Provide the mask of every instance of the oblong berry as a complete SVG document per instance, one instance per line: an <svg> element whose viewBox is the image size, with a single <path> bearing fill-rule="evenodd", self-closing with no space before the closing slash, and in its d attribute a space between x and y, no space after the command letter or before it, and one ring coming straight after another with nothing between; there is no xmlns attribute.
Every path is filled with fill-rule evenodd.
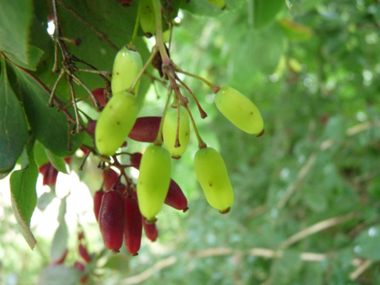
<svg viewBox="0 0 380 285"><path fill-rule="evenodd" d="M187 211L188 207L188 202L186 197L178 184L172 179L171 179L168 192L166 197L164 203L178 210L183 210L184 212Z"/></svg>
<svg viewBox="0 0 380 285"><path fill-rule="evenodd" d="M137 255L141 245L142 227L142 222L141 215L138 204L137 200L131 197L125 197L126 211L126 225L123 238L126 249L129 253L133 255Z"/></svg>
<svg viewBox="0 0 380 285"><path fill-rule="evenodd" d="M102 235L104 244L107 248L113 251L118 252L121 247L123 243L123 237L124 231L126 224L126 215L125 200L123 195L118 191L114 190L110 190L104 194L101 205L98 219L100 231Z"/></svg>
<svg viewBox="0 0 380 285"><path fill-rule="evenodd" d="M100 209L103 196L106 193L102 190L99 190L95 192L93 200L94 203L93 208L96 220L98 221L98 218Z"/></svg>
<svg viewBox="0 0 380 285"><path fill-rule="evenodd" d="M145 142L152 142L156 139L161 121L161 117L159 116L149 116L147 117L140 117L136 119L136 121L128 135L129 138L136 141Z"/></svg>
<svg viewBox="0 0 380 285"><path fill-rule="evenodd" d="M194 160L194 168L196 176L203 190L209 204L220 211L221 213L225 213L229 211L230 207L234 200L234 195L232 186L230 182L225 164L223 158L215 149L208 147L197 150Z"/></svg>
<svg viewBox="0 0 380 285"><path fill-rule="evenodd" d="M153 242L158 238L158 231L156 225L156 223L146 223L146 218L142 216L142 222L145 234L147 238Z"/></svg>

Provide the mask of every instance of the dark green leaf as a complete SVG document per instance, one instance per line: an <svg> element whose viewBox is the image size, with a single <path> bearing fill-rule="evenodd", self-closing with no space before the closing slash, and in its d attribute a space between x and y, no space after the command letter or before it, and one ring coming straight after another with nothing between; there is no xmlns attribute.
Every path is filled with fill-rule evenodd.
<svg viewBox="0 0 380 285"><path fill-rule="evenodd" d="M0 57L1 72L0 81L0 173L8 173L14 166L21 154L28 137L28 130L23 108L21 106L9 83L7 75L6 65L3 57Z"/></svg>
<svg viewBox="0 0 380 285"><path fill-rule="evenodd" d="M10 178L11 195L12 207L17 221L21 229L23 235L29 246L33 249L36 241L30 230L30 220L37 203L36 185L38 174L38 169L33 157L33 149L34 139L30 139L23 154L22 165L22 169L13 172Z"/></svg>
<svg viewBox="0 0 380 285"><path fill-rule="evenodd" d="M6 51L11 54L19 60L26 64L30 64L28 55L29 47L28 48L29 38L29 31L32 20L33 13L33 5L31 0L15 0L11 1L1 1L0 18L0 51Z"/></svg>
<svg viewBox="0 0 380 285"><path fill-rule="evenodd" d="M195 14L205 16L210 16L214 17L219 15L223 13L227 13L227 11L233 10L241 7L245 2L244 0L226 0L226 8L223 10L214 6L211 4L206 0L199 0L197 1L190 1L189 3L185 3L185 1L180 7L186 10L187 10L193 14Z"/></svg>
<svg viewBox="0 0 380 285"><path fill-rule="evenodd" d="M26 63L20 60L14 55L13 54L8 52L4 52L4 53L11 61L20 66L27 69L35 71L40 60L44 53L42 50L34 46L30 45L29 47L28 54L28 63Z"/></svg>
<svg viewBox="0 0 380 285"><path fill-rule="evenodd" d="M50 151L47 149L46 148L46 153L49 159L49 160L56 169L61 172L66 174L68 173L67 171L65 162L63 158L55 155Z"/></svg>
<svg viewBox="0 0 380 285"><path fill-rule="evenodd" d="M254 3L253 7L254 21L254 27L257 28L262 28L272 22L277 14L285 5L285 1L283 0L273 0L269 1L265 0L255 0Z"/></svg>
<svg viewBox="0 0 380 285"><path fill-rule="evenodd" d="M58 156L67 157L74 153L76 149L80 146L84 136L83 132L75 135L70 135L71 147L71 151L68 151L68 138L69 134L68 129L68 125L66 117L62 112L57 112L57 107L49 108L48 109L47 104L49 97L45 90L31 76L21 69L14 67L13 68L18 79L18 91L22 96L23 101L26 114L34 135L45 147Z"/></svg>
<svg viewBox="0 0 380 285"><path fill-rule="evenodd" d="M53 266L49 266L47 267L41 272L40 277L38 284L41 285L77 285L84 274L79 270L76 268L72 267L68 267L61 265L57 265Z"/></svg>

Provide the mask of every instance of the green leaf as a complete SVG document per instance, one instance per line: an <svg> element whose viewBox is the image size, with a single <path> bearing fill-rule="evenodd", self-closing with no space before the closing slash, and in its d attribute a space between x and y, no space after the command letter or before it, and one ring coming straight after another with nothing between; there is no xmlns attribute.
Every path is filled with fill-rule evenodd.
<svg viewBox="0 0 380 285"><path fill-rule="evenodd" d="M0 51L6 51L11 54L19 60L26 64L29 64L28 52L29 32L33 16L33 5L31 0L15 0L11 1L1 1L0 18Z"/></svg>
<svg viewBox="0 0 380 285"><path fill-rule="evenodd" d="M66 197L64 197L61 201L58 213L57 220L59 223L63 223L65 220L64 218L66 213L67 205Z"/></svg>
<svg viewBox="0 0 380 285"><path fill-rule="evenodd" d="M50 254L50 260L52 261L56 261L62 258L67 248L67 245L69 234L68 228L64 220L59 224L59 225L54 235L51 247Z"/></svg>
<svg viewBox="0 0 380 285"><path fill-rule="evenodd" d="M72 267L68 267L61 265L56 265L54 266L48 266L41 272L39 281L37 285L77 285L84 274L79 269Z"/></svg>
<svg viewBox="0 0 380 285"><path fill-rule="evenodd" d="M38 166L41 166L49 162L49 159L46 153L45 147L37 140L36 141L34 147L34 157L36 162Z"/></svg>
<svg viewBox="0 0 380 285"><path fill-rule="evenodd" d="M44 53L42 50L32 45L29 46L28 55L28 63L25 63L17 58L16 56L11 53L7 52L3 52L7 57L9 59L16 64L24 68L35 71L40 60Z"/></svg>
<svg viewBox="0 0 380 285"><path fill-rule="evenodd" d="M47 149L46 148L46 153L49 160L55 168L59 171L63 173L68 174L66 167L66 165L63 158L55 155L50 151Z"/></svg>
<svg viewBox="0 0 380 285"><path fill-rule="evenodd" d="M253 5L254 25L255 28L259 29L264 27L272 22L277 14L285 5L285 1L283 0L273 0L269 1L265 0L255 0Z"/></svg>
<svg viewBox="0 0 380 285"><path fill-rule="evenodd" d="M30 220L37 203L36 185L38 174L38 169L33 156L33 150L34 138L30 138L22 157L22 169L13 172L10 178L11 197L12 207L18 224L24 237L31 249L33 249L36 243L36 241L30 229Z"/></svg>
<svg viewBox="0 0 380 285"><path fill-rule="evenodd" d="M355 253L367 259L380 260L380 225L376 225L378 226L373 226L363 231L355 240L355 245L354 249Z"/></svg>
<svg viewBox="0 0 380 285"><path fill-rule="evenodd" d="M47 104L49 97L47 93L31 75L19 68L12 66L18 80L18 93L21 94L26 114L33 133L38 140L49 150L57 156L66 157L72 155L81 144L84 137L84 133L77 134L73 136L69 134L68 130L68 125L66 117L62 112L57 112L57 107L49 108L48 109ZM71 149L72 150L68 151L69 140L67 138L70 135ZM64 104L67 103L63 101Z"/></svg>
<svg viewBox="0 0 380 285"><path fill-rule="evenodd" d="M17 97L10 86L7 74L5 61L2 56L0 59L1 68L0 85L0 173L7 173L12 170L23 150L23 148L26 143L28 136L28 130L24 112Z"/></svg>

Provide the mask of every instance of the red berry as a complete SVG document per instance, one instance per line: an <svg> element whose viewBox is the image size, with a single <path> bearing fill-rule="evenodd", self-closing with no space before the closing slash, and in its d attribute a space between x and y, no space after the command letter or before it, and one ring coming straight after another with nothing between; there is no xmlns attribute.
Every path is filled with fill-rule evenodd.
<svg viewBox="0 0 380 285"><path fill-rule="evenodd" d="M153 142L156 138L158 133L161 120L161 117L153 116L151 117L143 117L137 118L137 119L128 136L130 138L133 140L143 142Z"/></svg>
<svg viewBox="0 0 380 285"><path fill-rule="evenodd" d="M157 239L158 235L158 230L157 232L156 224L155 223L151 224L147 224L146 222L146 218L142 216L142 222L144 229L145 234L147 238L151 240L153 242Z"/></svg>
<svg viewBox="0 0 380 285"><path fill-rule="evenodd" d="M98 221L98 218L100 209L103 196L106 193L102 190L97 190L99 191L95 192L94 199L94 208L93 206L95 216L97 221Z"/></svg>
<svg viewBox="0 0 380 285"><path fill-rule="evenodd" d="M81 271L81 272L85 272L85 265L83 263L79 262L75 262L74 265L74 267Z"/></svg>
<svg viewBox="0 0 380 285"><path fill-rule="evenodd" d="M183 210L185 213L188 209L188 201L180 187L173 179L171 179L168 192L166 197L164 203L178 210Z"/></svg>
<svg viewBox="0 0 380 285"><path fill-rule="evenodd" d="M104 92L104 88L97 88L92 91L93 94L96 98L100 104L100 105L104 107L105 106L107 102L106 101ZM92 103L95 107L95 104L91 96L90 98Z"/></svg>
<svg viewBox="0 0 380 285"><path fill-rule="evenodd" d="M137 255L141 245L142 227L142 222L141 215L137 201L137 200L131 197L125 197L126 211L126 225L124 233L124 244L128 252L133 255Z"/></svg>
<svg viewBox="0 0 380 285"><path fill-rule="evenodd" d="M119 3L124 4L122 5L131 4L129 3L133 0L119 0Z"/></svg>
<svg viewBox="0 0 380 285"><path fill-rule="evenodd" d="M127 189L128 189L127 185L120 183L115 186L115 190L120 192L121 194L125 195L127 193Z"/></svg>
<svg viewBox="0 0 380 285"><path fill-rule="evenodd" d="M46 164L40 167L39 166L39 171L43 176L43 185L55 185L58 173L58 170L54 168L54 167L50 162Z"/></svg>
<svg viewBox="0 0 380 285"><path fill-rule="evenodd" d="M104 182L103 189L106 191L113 189L118 181L119 176L117 172L110 168L105 170L104 170L102 174Z"/></svg>
<svg viewBox="0 0 380 285"><path fill-rule="evenodd" d="M139 169L139 168L141 161L142 157L142 153L136 152L137 153L133 153L130 157L130 164L137 169Z"/></svg>
<svg viewBox="0 0 380 285"><path fill-rule="evenodd" d="M96 120L92 120L93 121L89 121L87 124L87 129L92 132L95 132L95 129L97 121Z"/></svg>
<svg viewBox="0 0 380 285"><path fill-rule="evenodd" d="M79 253L84 260L88 263L92 260L91 259L85 247L81 244L78 247L78 249Z"/></svg>
<svg viewBox="0 0 380 285"><path fill-rule="evenodd" d="M84 240L84 232L79 232L78 235L78 237L77 237L80 242L83 238Z"/></svg>
<svg viewBox="0 0 380 285"><path fill-rule="evenodd" d="M102 235L104 244L109 249L118 252L122 245L123 241L123 237L124 231L126 224L126 209L124 196L120 192L113 190L109 190L111 191L106 192L103 196L98 219L100 231Z"/></svg>

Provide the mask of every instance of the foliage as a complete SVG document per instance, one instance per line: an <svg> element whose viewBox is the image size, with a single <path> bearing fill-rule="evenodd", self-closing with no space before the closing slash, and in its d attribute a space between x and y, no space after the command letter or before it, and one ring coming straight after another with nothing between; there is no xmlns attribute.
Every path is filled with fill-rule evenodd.
<svg viewBox="0 0 380 285"><path fill-rule="evenodd" d="M189 75L182 78L194 93L209 117L202 120L194 103L189 98L191 111L204 141L222 154L235 192L235 200L228 215L221 215L209 206L195 178L193 160L197 147L195 136L190 137L188 149L181 159L172 163L172 176L181 186L189 200L189 211L184 214L164 206L158 222L159 237L153 246L145 239L138 257L131 258L125 250L115 256L101 249L101 237L95 224L84 225L79 222L77 231L86 233L84 240L92 258L84 273L72 266L77 259L77 237L69 234L65 221L66 197L62 199L58 218L59 226L53 239L49 257L48 242L42 237L36 237L38 249L31 254L23 247L5 259L7 238L0 239L1 281L16 273L20 285L30 280L50 285L51 278L76 284L83 276L88 274L87 284L134 284L135 280L149 284L167 283L176 284L331 284L379 284L380 178L379 172L380 128L380 58L379 49L380 3L371 0L351 1L302 0L296 1L226 0L226 10L220 10L205 0L179 1L161 1L166 10L171 3L172 14L165 15L169 21L177 15L183 19L173 26L170 56L180 68L220 86L229 85L243 93L258 106L264 119L265 135L258 138L240 131L219 113L213 103L213 90ZM61 109L70 102L70 81L64 77L57 86L56 95L60 103L48 109L49 95L60 75L52 72L55 57L54 40L45 30L54 7L41 0L2 1L0 13L0 178L10 179L12 206L22 234L32 249L36 242L29 225L36 204L43 209L57 198L54 187L36 200L37 167L50 161L61 173L67 171L63 158L71 156L70 171L77 172L93 194L102 185L101 170L94 169L101 159L92 153L80 172L83 155L79 146L92 147L91 132L69 134L75 127L75 108ZM67 39L81 39L80 45L67 44L68 51L82 61L77 61L77 68L87 68L85 62L103 71L111 71L114 58L118 50L131 41L138 12L138 0L122 6L117 0L76 1L72 0L58 0L59 19L63 36ZM161 116L165 103L166 88L150 76L143 76L138 95L140 110L139 116ZM75 72L83 85L73 85L79 108L88 116L80 115L80 122L86 125L88 118L97 119L100 115L92 104L84 85L90 90L106 86L106 82L95 73ZM135 44L145 63L149 58L151 43L139 28ZM1 237L14 232L14 226L8 217L9 207L0 216L2 222ZM140 151L147 147L128 139L127 152ZM35 263L21 268L17 263L17 254L26 256ZM53 264L67 249L70 253L62 265ZM150 66L147 73L158 78L159 74Z"/></svg>

